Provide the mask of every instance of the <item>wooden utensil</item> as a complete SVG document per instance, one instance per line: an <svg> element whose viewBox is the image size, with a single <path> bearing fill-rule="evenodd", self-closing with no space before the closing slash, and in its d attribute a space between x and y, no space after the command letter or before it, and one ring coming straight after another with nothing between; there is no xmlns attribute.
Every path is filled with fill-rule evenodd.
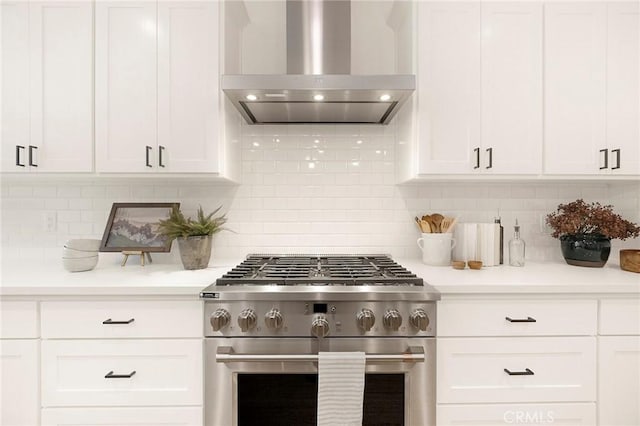
<svg viewBox="0 0 640 426"><path fill-rule="evenodd" d="M432 228L433 232L440 233L442 232L441 225L442 222L444 218L444 216L438 213L434 213L430 215L431 221L432 222L434 226Z"/></svg>
<svg viewBox="0 0 640 426"><path fill-rule="evenodd" d="M421 220L421 224L422 232L425 233L432 233L433 231L430 221L424 220L425 219Z"/></svg>
<svg viewBox="0 0 640 426"><path fill-rule="evenodd" d="M441 224L442 230L442 232L447 233L452 233L454 227L457 221L457 218L445 217L442 222Z"/></svg>

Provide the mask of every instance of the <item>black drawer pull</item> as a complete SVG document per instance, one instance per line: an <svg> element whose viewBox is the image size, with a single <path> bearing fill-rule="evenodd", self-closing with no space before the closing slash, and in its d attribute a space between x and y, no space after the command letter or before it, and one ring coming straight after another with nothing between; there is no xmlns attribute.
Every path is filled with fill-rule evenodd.
<svg viewBox="0 0 640 426"><path fill-rule="evenodd" d="M513 319L509 317L505 317L505 318L508 322L515 323L533 323L537 320L531 317L527 317L526 319Z"/></svg>
<svg viewBox="0 0 640 426"><path fill-rule="evenodd" d="M108 372L104 377L105 379L118 378L130 378L137 373L136 372L135 370L128 374L120 375L116 374L115 375L113 371Z"/></svg>
<svg viewBox="0 0 640 426"><path fill-rule="evenodd" d="M534 372L531 370L527 368L525 368L525 371L513 371L513 372L505 368L504 371L505 372L509 375L512 376L517 376L534 375Z"/></svg>
<svg viewBox="0 0 640 426"><path fill-rule="evenodd" d="M161 145L159 147L159 166L164 168L165 166L163 162L163 152L165 149L165 147Z"/></svg>
<svg viewBox="0 0 640 426"><path fill-rule="evenodd" d="M134 317L127 321L114 321L110 318L106 320L101 323L104 324L108 324L106 325L115 324L129 324L135 321Z"/></svg>
<svg viewBox="0 0 640 426"><path fill-rule="evenodd" d="M489 165L485 167L487 168L485 169L491 169L492 167L492 156L493 158L492 152L492 148L487 148L486 151L489 155Z"/></svg>

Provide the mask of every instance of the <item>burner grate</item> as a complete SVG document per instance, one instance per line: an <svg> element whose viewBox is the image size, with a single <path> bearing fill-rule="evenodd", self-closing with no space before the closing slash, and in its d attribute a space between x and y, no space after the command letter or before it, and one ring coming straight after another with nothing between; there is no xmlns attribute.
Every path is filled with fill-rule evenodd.
<svg viewBox="0 0 640 426"><path fill-rule="evenodd" d="M401 266L387 256L344 256L340 255L322 256L273 256L255 255L248 258L216 281L216 285L275 285L362 286L423 286L423 280Z"/></svg>

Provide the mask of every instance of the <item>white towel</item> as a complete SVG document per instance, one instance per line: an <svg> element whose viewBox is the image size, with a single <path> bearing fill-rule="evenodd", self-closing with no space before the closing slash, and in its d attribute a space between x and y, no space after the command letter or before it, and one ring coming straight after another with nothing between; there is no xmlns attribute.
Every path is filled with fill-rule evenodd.
<svg viewBox="0 0 640 426"><path fill-rule="evenodd" d="M318 401L317 426L362 426L365 365L365 352L320 352L318 358Z"/></svg>

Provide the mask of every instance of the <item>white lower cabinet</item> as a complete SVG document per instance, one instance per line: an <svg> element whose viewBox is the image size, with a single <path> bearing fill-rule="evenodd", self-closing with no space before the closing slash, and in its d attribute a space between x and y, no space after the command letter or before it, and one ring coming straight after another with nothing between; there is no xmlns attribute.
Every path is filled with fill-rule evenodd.
<svg viewBox="0 0 640 426"><path fill-rule="evenodd" d="M66 340L42 342L42 407L57 406L101 406L202 405L202 340Z"/></svg>
<svg viewBox="0 0 640 426"><path fill-rule="evenodd" d="M463 425L539 425L549 424L566 426L585 425L596 425L596 403L555 403L553 404L497 404L469 405L439 405L437 411L438 425L442 426Z"/></svg>
<svg viewBox="0 0 640 426"><path fill-rule="evenodd" d="M543 338L523 337L521 338L456 338L439 340L437 348L438 358L445 365L439 365L437 377L437 394L439 403L463 403L518 402L595 401L596 393L596 337Z"/></svg>
<svg viewBox="0 0 640 426"><path fill-rule="evenodd" d="M599 332L598 341L598 378L599 382L598 397L598 418L600 426L634 426L640 424L640 301L637 297L626 299L604 300L600 302Z"/></svg>
<svg viewBox="0 0 640 426"><path fill-rule="evenodd" d="M58 300L44 301L39 305L42 335L40 362L41 367L40 384L42 426L70 426L203 426L203 376L202 302L195 300L172 300L168 299L136 300L93 299L89 300Z"/></svg>
<svg viewBox="0 0 640 426"><path fill-rule="evenodd" d="M151 407L119 408L51 408L42 410L42 426L160 426L199 426L203 425L202 407Z"/></svg>
<svg viewBox="0 0 640 426"><path fill-rule="evenodd" d="M39 408L38 387L39 383L38 352L39 341L34 339L15 340L0 340L0 424L9 426L33 426L39 423Z"/></svg>
<svg viewBox="0 0 640 426"><path fill-rule="evenodd" d="M28 301L0 301L0 425L15 426L32 426L39 424L39 339L37 302Z"/></svg>
<svg viewBox="0 0 640 426"><path fill-rule="evenodd" d="M438 304L437 375L437 405L436 416L438 425L536 425L543 424L566 425L595 425L597 416L597 350L598 300L522 298L470 298L444 300Z"/></svg>

